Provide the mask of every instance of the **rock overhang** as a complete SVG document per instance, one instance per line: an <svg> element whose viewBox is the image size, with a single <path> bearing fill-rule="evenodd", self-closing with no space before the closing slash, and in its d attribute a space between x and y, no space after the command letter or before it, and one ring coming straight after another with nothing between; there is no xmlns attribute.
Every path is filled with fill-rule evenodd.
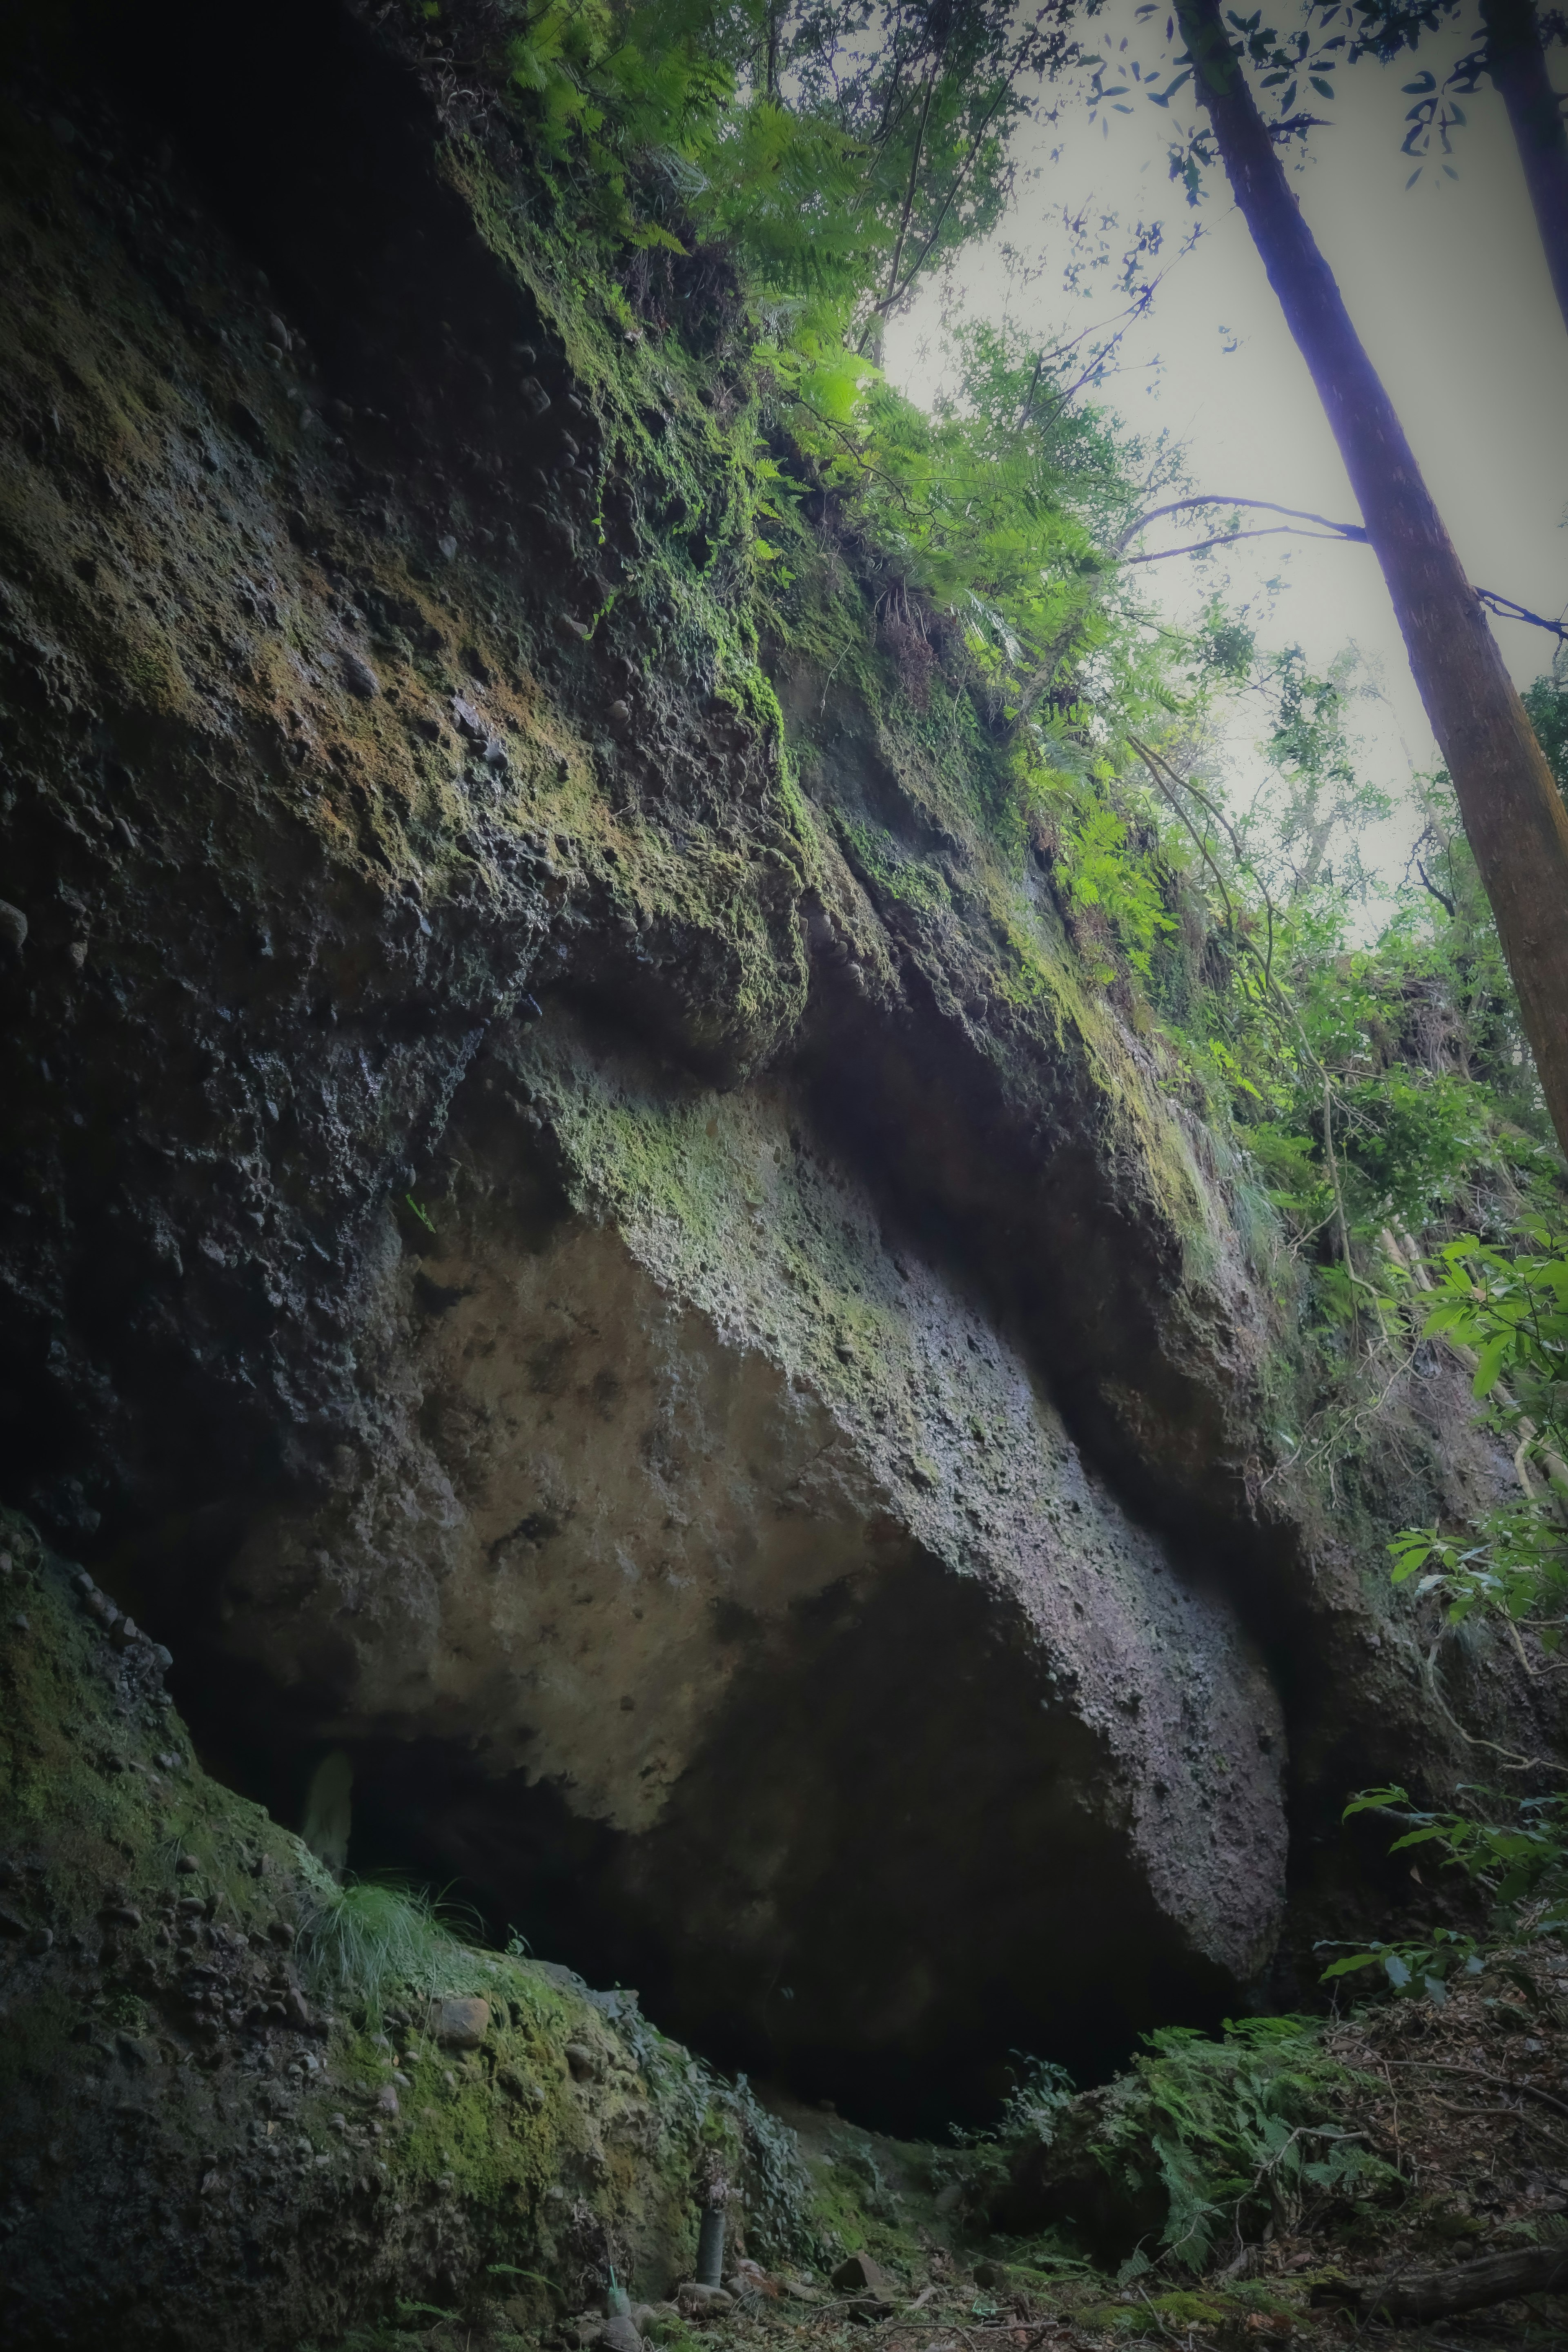
<svg viewBox="0 0 1568 2352"><path fill-rule="evenodd" d="M784 1080L722 1093L672 1075L563 1014L494 1042L454 1109L447 1189L426 1187L429 1229L385 1260L374 1325L401 1334L377 1442L322 1510L261 1512L224 1579L224 1647L288 1698L291 1739L347 1741L368 1781L412 1792L420 1756L466 1759L420 1802L423 1836L508 1916L538 1916L581 1822L594 1832L574 1905L597 1957L621 1937L686 2017L704 2007L753 2051L925 2053L984 2038L988 1984L1009 2018L1033 2011L1037 2039L1078 2028L1109 1985L1132 2015L1153 2017L1161 1972L1240 1990L1268 1960L1283 1897L1285 1739L1279 1704L1228 1600L1127 1516L1084 1463L1040 1381L975 1298L900 1231Z"/></svg>

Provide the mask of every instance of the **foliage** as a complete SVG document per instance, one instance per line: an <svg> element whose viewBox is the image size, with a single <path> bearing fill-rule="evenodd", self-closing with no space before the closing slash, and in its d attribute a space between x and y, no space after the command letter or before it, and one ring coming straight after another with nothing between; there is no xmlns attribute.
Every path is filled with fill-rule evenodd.
<svg viewBox="0 0 1568 2352"><path fill-rule="evenodd" d="M1470 1353L1474 1362L1473 1388L1513 1454L1524 1493L1520 1500L1486 1513L1466 1540L1433 1528L1405 1531L1392 1544L1394 1582L1415 1580L1415 1592L1440 1600L1449 1622L1459 1623L1480 1605L1497 1608L1514 1624L1531 1628L1549 1652L1560 1647L1568 1616L1568 1530L1563 1518L1568 1480L1563 1454L1568 1443L1568 1238L1544 1223L1524 1227L1511 1250L1496 1247L1468 1234L1447 1244L1433 1265L1437 1276L1424 1329Z"/></svg>
<svg viewBox="0 0 1568 2352"><path fill-rule="evenodd" d="M1568 796L1568 648L1559 656L1550 675L1540 677L1523 693L1523 701L1533 728L1561 791Z"/></svg>
<svg viewBox="0 0 1568 2352"><path fill-rule="evenodd" d="M1416 1809L1404 1787L1394 1785L1361 1791L1346 1808L1345 1819L1368 1811L1391 1816L1407 1825L1388 1851L1396 1853L1425 1846L1437 1850L1445 1867L1456 1869L1488 1900L1491 1915L1488 1939L1562 1933L1568 1921L1568 1791L1510 1800L1486 1787L1464 1791L1503 1818L1489 1819L1468 1812ZM1486 1966L1483 1939L1464 1931L1438 1927L1421 1938L1352 1948L1323 1970L1325 1982L1381 1966L1393 1991L1423 1994L1439 2003L1447 1998L1447 1981L1458 1973L1479 1975Z"/></svg>
<svg viewBox="0 0 1568 2352"><path fill-rule="evenodd" d="M861 331L907 300L920 277L995 221L1010 186L1009 131L1030 104L1030 87L1071 53L1064 10L1016 11L1003 0L903 0L903 5L865 7L850 0L688 0L618 8L609 0L531 0L510 11L505 54L514 100L544 169L606 231L634 247L686 254L691 234L742 255L760 295L829 305Z"/></svg>
<svg viewBox="0 0 1568 2352"><path fill-rule="evenodd" d="M1105 2096L1104 2119L1091 2147L1104 2169L1134 2193L1157 2179L1168 2201L1160 2250L1179 2266L1198 2273L1214 2258L1222 2234L1239 2243L1260 2235L1267 2223L1295 2227L1308 2205L1342 2195L1364 2195L1390 2179L1387 2171L1331 2113L1337 2096L1359 2079L1325 2055L1320 2024L1298 2016L1233 2021L1217 2042L1188 2029L1163 2028L1146 2038L1146 2050ZM1126 2266L1127 2278L1148 2267L1147 2256Z"/></svg>
<svg viewBox="0 0 1568 2352"><path fill-rule="evenodd" d="M1494 73L1493 28L1486 11L1471 21L1460 0L1310 0L1308 13L1325 30L1343 23L1334 43L1352 63L1369 56L1384 64L1418 47L1423 37L1459 19L1462 47L1441 80L1428 68L1422 68L1402 91L1415 101L1406 111L1402 152L1416 161L1406 185L1413 186L1429 162L1437 161L1445 176L1454 180L1452 131L1467 126L1468 117L1458 100L1471 96ZM1540 11L1535 23L1543 47L1568 39L1568 22L1560 12Z"/></svg>

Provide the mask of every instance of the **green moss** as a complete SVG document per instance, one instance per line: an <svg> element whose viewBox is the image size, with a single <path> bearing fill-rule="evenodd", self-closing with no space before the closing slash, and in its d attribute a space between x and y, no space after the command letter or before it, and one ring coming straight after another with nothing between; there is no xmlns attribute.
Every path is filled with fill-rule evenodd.
<svg viewBox="0 0 1568 2352"><path fill-rule="evenodd" d="M376 2032L393 1991L416 2020L401 2053L400 2114L376 2145L392 2201L439 2199L461 2210L469 2235L494 2258L549 2277L565 2265L577 2292L572 2200L585 2200L629 2254L637 2290L662 2294L695 2255L699 2168L709 2151L742 2188L758 2243L782 2256L813 2242L808 2184L784 2137L742 2086L729 2085L621 2004L614 2021L576 1985L525 1958L479 1949L453 1938L426 1912L389 1923L384 1900L375 1908L376 1953L351 1937L320 1946L317 1984L337 2012L326 2038L293 2045L319 2054L289 2129L338 2170L343 2158L334 2112L371 2115L397 2063ZM0 2048L0 2102L40 2095L70 2113L77 2077L101 2059L85 2039L68 1937L97 1943L100 1917L111 1926L91 2013L94 2031L136 2042L171 2138L204 2171L201 2133L223 2132L205 2085L255 2084L226 2026L216 2040L194 2022L161 1919L194 1890L218 1930L276 1953L275 1922L310 1926L354 1909L353 1891L335 1888L295 1837L204 1775L175 1717L159 1702L144 1649L129 1675L24 1521L0 1513L0 1540L19 1562L28 1624L0 1654L0 1792L11 1855L46 1887L56 1947L40 1959L11 1960L6 2035ZM490 2024L479 2052L444 2052L417 2023L430 1992L477 1992L489 2004ZM593 2053L592 2074L579 2082L566 2055L569 2043ZM178 1796L164 1759L180 1757Z"/></svg>

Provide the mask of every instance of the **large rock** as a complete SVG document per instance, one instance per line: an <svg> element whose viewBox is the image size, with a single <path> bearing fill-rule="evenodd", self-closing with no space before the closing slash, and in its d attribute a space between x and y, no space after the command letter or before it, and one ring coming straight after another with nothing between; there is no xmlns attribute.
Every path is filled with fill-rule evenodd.
<svg viewBox="0 0 1568 2352"><path fill-rule="evenodd" d="M749 2098L647 2026L632 1995L595 1993L566 1969L416 1934L392 1951L382 1938L329 1940L336 1891L299 1840L204 1773L163 1690L163 1663L145 1640L114 1647L68 1570L13 1514L0 1513L9 1614L0 1650L0 1815L7 1906L24 1931L0 1950L0 2330L16 2352L100 2352L104 2345L214 2352L240 2342L277 2352L389 2320L397 2302L473 2305L494 2294L498 2263L517 2326L534 2328L614 2270L645 2295L661 2295L690 2269L709 2168L721 2162L732 2187L731 2231L777 2259L811 2244L812 2193L789 2137ZM443 1975L453 1989L424 2016L424 1998Z"/></svg>
<svg viewBox="0 0 1568 2352"><path fill-rule="evenodd" d="M349 1741L360 1759L360 1801L405 1821L531 1931L563 1918L607 1951L623 1934L658 2010L767 2053L895 2071L914 2053L989 2053L1010 2028L1106 2038L1182 1992L1205 2004L1258 1974L1276 1934L1285 1868L1280 1705L1224 1594L1132 1523L1084 1464L1029 1363L837 1160L788 1087L650 1089L639 1066L599 1057L581 1030L552 1021L496 1049L453 1129L450 1192L433 1191L422 1250L390 1253L368 1328L384 1335L400 1428L322 1509L262 1514L223 1578L224 1649L289 1698L293 1736ZM541 1845L568 1835L562 1813L601 1826L567 1890L538 1884ZM541 1128L568 1163L578 1206L542 1195Z"/></svg>
<svg viewBox="0 0 1568 2352"><path fill-rule="evenodd" d="M1171 1097L1177 1066L1076 967L1041 866L975 817L1005 778L952 779L899 714L790 654L764 678L745 635L748 513L725 505L742 463L694 347L679 385L527 214L504 125L332 11L293 9L294 35L237 51L161 5L101 56L121 95L77 101L78 145L12 106L0 136L0 398L12 423L0 478L5 898L27 918L25 955L0 958L0 1477L175 1654L203 1750L282 1809L330 1739L352 1754L358 1859L416 1863L615 1977L729 2053L906 2097L914 2057L937 2103L1008 2046L1103 2055L1155 2016L1216 2014L1264 1966L1280 1914L1288 1771L1300 1885L1349 1787L1452 1767L1454 1711L1524 1720L1512 1661L1479 1647L1434 1696L1409 1623L1386 1611L1383 1536L1484 1491L1489 1463L1454 1439L1464 1384L1436 1363L1305 1445L1291 1303L1238 1162ZM571 415L604 494L600 541L557 478ZM550 403L510 395L521 341Z"/></svg>

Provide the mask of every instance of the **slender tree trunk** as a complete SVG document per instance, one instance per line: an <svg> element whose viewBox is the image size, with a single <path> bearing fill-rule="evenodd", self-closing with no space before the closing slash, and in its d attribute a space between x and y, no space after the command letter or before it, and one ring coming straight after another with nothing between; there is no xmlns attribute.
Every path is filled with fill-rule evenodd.
<svg viewBox="0 0 1568 2352"><path fill-rule="evenodd" d="M1521 158L1560 310L1568 327L1568 124L1549 75L1538 19L1531 0L1482 0L1481 15L1487 36L1487 70L1503 100Z"/></svg>
<svg viewBox="0 0 1568 2352"><path fill-rule="evenodd" d="M1466 831L1490 904L1558 1139L1568 1154L1568 812L1382 383L1355 333L1334 278L1306 225L1222 22L1219 0L1178 0L1178 17L1194 67L1194 79L1237 199L1328 416L1389 589L1418 689L1455 786Z"/></svg>

